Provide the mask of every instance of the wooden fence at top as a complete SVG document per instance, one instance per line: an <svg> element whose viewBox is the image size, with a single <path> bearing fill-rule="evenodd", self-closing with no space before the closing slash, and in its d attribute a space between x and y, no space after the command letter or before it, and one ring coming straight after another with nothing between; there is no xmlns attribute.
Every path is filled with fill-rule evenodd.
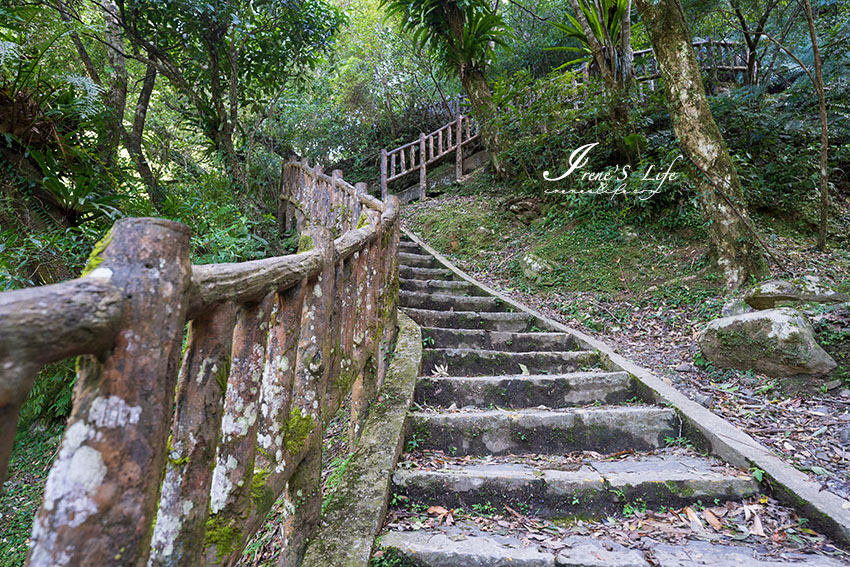
<svg viewBox="0 0 850 567"><path fill-rule="evenodd" d="M420 200L425 198L427 186L427 166L453 151L456 152L456 179L462 176L462 146L479 138L480 134L478 126L472 117L459 114L455 119L429 134L420 133L419 139L390 150L382 149L380 170L382 199L386 199L389 183L419 169ZM701 40L693 41L693 46L702 69L709 71L716 83L718 71L727 71L738 72L747 70L747 55L741 44L727 41ZM635 72L635 80L648 85L650 90L655 90L660 71L652 49L646 49L633 52ZM579 98L575 97L573 106L578 107Z"/></svg>
<svg viewBox="0 0 850 567"><path fill-rule="evenodd" d="M391 150L381 149L381 189L382 199L386 199L388 194L388 183L419 169L420 200L426 198L427 182L427 165L431 164L450 153L455 152L456 179L460 179L463 169L463 146L478 139L480 135L477 125L470 117L459 114L453 121L428 134L420 133L419 139Z"/></svg>
<svg viewBox="0 0 850 567"><path fill-rule="evenodd" d="M701 69L710 73L716 83L718 71L743 72L747 71L747 53L742 44L729 41L721 41L699 39L692 42ZM656 86L655 81L661 77L660 70L652 49L646 49L633 52L636 81L648 83L650 90L655 90Z"/></svg>
<svg viewBox="0 0 850 567"><path fill-rule="evenodd" d="M233 565L276 501L283 496L282 566L297 565L321 510L321 446L324 427L350 392L352 397L351 437L355 439L367 404L372 400L385 370L385 357L394 333L398 290L398 200L391 196L382 202L345 183L337 172L329 177L303 163L289 162L282 169L280 223L301 222L301 245L298 254L240 263L191 266L188 228L160 218L120 219L94 250L84 277L54 285L0 293L0 477L4 478L20 410L41 365L79 355L74 406L34 524L28 565L41 567ZM342 233L334 241L332 228Z"/></svg>

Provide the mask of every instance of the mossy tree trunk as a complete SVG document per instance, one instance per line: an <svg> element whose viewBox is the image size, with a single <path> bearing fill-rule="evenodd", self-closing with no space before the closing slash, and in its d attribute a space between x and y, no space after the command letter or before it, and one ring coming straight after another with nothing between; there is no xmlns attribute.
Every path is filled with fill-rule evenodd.
<svg viewBox="0 0 850 567"><path fill-rule="evenodd" d="M460 55L463 42L463 31L466 24L466 19L464 13L455 3L446 8L446 18L451 36L450 44L457 55L455 59L462 85L467 94L475 117L478 121L485 147L490 155L491 164L499 178L506 178L509 174L506 165L500 158L500 153L505 149L500 135L491 122L496 113L489 85L487 83L482 66L478 63Z"/></svg>
<svg viewBox="0 0 850 567"><path fill-rule="evenodd" d="M665 95L674 129L686 158L692 163L690 169L699 168L692 177L699 194L704 216L707 222L712 253L724 275L727 288L734 289L744 284L751 275L762 275L766 270L765 258L757 245L745 207L741 185L723 137L711 113L689 31L679 0L636 0L636 4L649 34L664 82Z"/></svg>
<svg viewBox="0 0 850 567"><path fill-rule="evenodd" d="M469 98L473 112L478 120L485 145L490 155L490 161L498 177L503 178L509 174L506 165L499 155L504 148L503 143L497 129L490 123L495 114L495 108L489 86L482 71L474 68L470 70L461 67L461 82Z"/></svg>

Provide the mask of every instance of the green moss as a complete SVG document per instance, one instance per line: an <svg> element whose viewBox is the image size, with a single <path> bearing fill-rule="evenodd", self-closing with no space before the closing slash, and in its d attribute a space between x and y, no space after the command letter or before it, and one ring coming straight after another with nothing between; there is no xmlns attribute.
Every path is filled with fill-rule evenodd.
<svg viewBox="0 0 850 567"><path fill-rule="evenodd" d="M112 232L110 228L109 232L95 244L90 254L86 265L82 271L81 276L85 276L93 271L102 263L104 259L102 255L105 250L112 241Z"/></svg>
<svg viewBox="0 0 850 567"><path fill-rule="evenodd" d="M172 457L172 453L176 451L174 450L172 443L172 435L169 435L167 442L167 458L168 462L176 466L182 466L188 464L189 460L189 456L184 456L176 459Z"/></svg>
<svg viewBox="0 0 850 567"><path fill-rule="evenodd" d="M358 220L356 228L359 229L369 225L368 215L364 212L362 212L359 219Z"/></svg>
<svg viewBox="0 0 850 567"><path fill-rule="evenodd" d="M357 377L357 373L354 367L354 363L349 357L343 355L340 365L341 370L335 382L336 387L341 397L345 397L350 390Z"/></svg>
<svg viewBox="0 0 850 567"><path fill-rule="evenodd" d="M275 496L271 488L266 484L271 471L264 469L255 469L251 481L251 488L250 493L256 507L261 510L269 509L274 502Z"/></svg>
<svg viewBox="0 0 850 567"><path fill-rule="evenodd" d="M206 529L204 537L204 546L207 548L214 546L216 547L216 561L219 562L224 558L236 551L240 543L241 535L234 519L225 520L216 516L211 516L206 523Z"/></svg>
<svg viewBox="0 0 850 567"><path fill-rule="evenodd" d="M220 388L221 396L224 397L226 393L231 363L230 357L228 356L223 360L219 369L215 373L214 377Z"/></svg>
<svg viewBox="0 0 850 567"><path fill-rule="evenodd" d="M670 494L675 495L684 499L690 499L694 497L695 493L695 489L683 483L678 483L670 480L664 482L664 484L670 493Z"/></svg>
<svg viewBox="0 0 850 567"><path fill-rule="evenodd" d="M312 431L314 426L313 419L310 415L304 416L299 407L291 408L290 417L284 428L284 442L287 449L292 456L296 455L300 450L308 436Z"/></svg>
<svg viewBox="0 0 850 567"><path fill-rule="evenodd" d="M307 234L301 234L298 242L297 253L301 253L309 251L315 248L315 243L312 237Z"/></svg>

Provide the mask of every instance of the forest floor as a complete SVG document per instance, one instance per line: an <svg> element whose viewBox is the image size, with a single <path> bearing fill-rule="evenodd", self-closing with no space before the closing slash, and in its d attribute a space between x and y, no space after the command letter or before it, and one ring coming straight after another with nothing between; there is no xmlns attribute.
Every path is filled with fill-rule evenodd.
<svg viewBox="0 0 850 567"><path fill-rule="evenodd" d="M557 206L542 212L532 200L504 199L510 192L477 180L438 196L403 208L403 223L472 276L552 318L605 341L620 353L651 371L693 399L736 425L838 496L850 499L850 311L846 305L818 306L806 311L821 344L840 364L831 377L809 379L809 384L792 386L758 373L717 369L701 360L695 337L705 323L719 316L722 306L730 300L708 262L706 239L699 229L669 229L652 222L628 224L613 213L573 221ZM850 250L844 241L823 254L813 249L814 235L797 232L789 223L754 215L759 231L785 261L784 271L773 268L773 277L817 275L824 285L844 292L850 290ZM520 260L530 251L550 264L552 271L532 282L521 271Z"/></svg>

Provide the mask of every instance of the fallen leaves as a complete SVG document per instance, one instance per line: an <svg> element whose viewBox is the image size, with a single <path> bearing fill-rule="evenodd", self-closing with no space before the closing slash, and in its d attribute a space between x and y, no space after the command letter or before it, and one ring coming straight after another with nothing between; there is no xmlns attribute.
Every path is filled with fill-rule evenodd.
<svg viewBox="0 0 850 567"><path fill-rule="evenodd" d="M453 510L449 510L441 506L430 506L427 510L428 515L433 515L437 517L437 525L444 523L447 525L451 525L454 523Z"/></svg>
<svg viewBox="0 0 850 567"><path fill-rule="evenodd" d="M463 539L466 527L497 535L517 537L524 546L536 546L539 550L557 553L569 544L563 540L569 536L588 536L598 540L607 540L632 548L641 548L654 542L664 542L675 545L683 545L692 539L731 544L757 546L760 554L778 556L790 552L819 553L844 557L850 556L832 545L826 538L806 526L806 521L796 516L793 510L781 506L771 498L767 504L762 504L758 498L739 502L730 502L710 507L703 507L697 504L674 510L635 512L629 517L609 517L597 521L575 520L570 523L556 525L544 519L532 517L508 506L491 514L480 514L462 508L452 509L437 505L389 510L386 527L391 530L410 531L444 529L447 525L461 531L452 538Z"/></svg>
<svg viewBox="0 0 850 567"><path fill-rule="evenodd" d="M709 509L705 509L703 512L703 516L708 523L714 530L719 531L722 529L722 525L715 514Z"/></svg>

